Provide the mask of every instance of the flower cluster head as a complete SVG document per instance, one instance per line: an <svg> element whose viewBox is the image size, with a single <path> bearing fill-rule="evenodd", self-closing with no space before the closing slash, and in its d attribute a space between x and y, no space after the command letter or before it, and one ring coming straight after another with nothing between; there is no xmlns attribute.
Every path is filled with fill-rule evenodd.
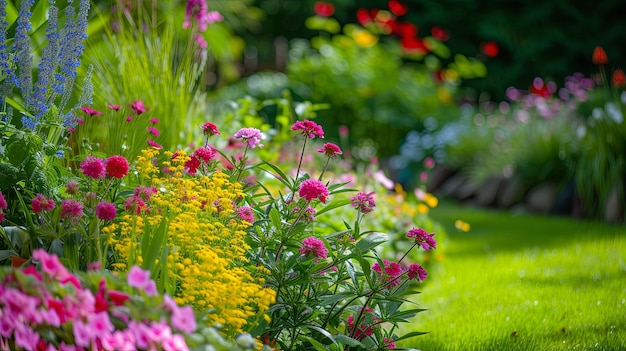
<svg viewBox="0 0 626 351"><path fill-rule="evenodd" d="M154 281L150 277L150 271L144 270L137 266L133 266L130 270L127 275L127 279L128 285L134 288L145 291L147 295L152 296L157 295L156 285Z"/></svg>
<svg viewBox="0 0 626 351"><path fill-rule="evenodd" d="M0 191L0 222L3 222L5 216L4 211L7 207L7 203L5 199L3 194Z"/></svg>
<svg viewBox="0 0 626 351"><path fill-rule="evenodd" d="M104 178L105 176L105 165L103 160L95 156L87 156L80 164L80 168L83 174L87 176L95 179Z"/></svg>
<svg viewBox="0 0 626 351"><path fill-rule="evenodd" d="M323 241L317 238L313 237L310 237L303 239L302 244L303 245L299 250L300 253L306 256L312 256L317 258L326 259L328 251L325 246Z"/></svg>
<svg viewBox="0 0 626 351"><path fill-rule="evenodd" d="M124 177L128 174L129 168L129 164L126 158L122 156L117 155L109 157L105 162L106 174L111 177L120 179Z"/></svg>
<svg viewBox="0 0 626 351"><path fill-rule="evenodd" d="M421 281L425 280L427 276L427 272L420 264L416 263L411 263L413 264L410 264L407 270L407 274L409 279L411 280L418 279Z"/></svg>
<svg viewBox="0 0 626 351"><path fill-rule="evenodd" d="M600 65L607 64L608 62L608 57L605 51L602 47L598 46L594 48L592 55L592 60L593 64Z"/></svg>
<svg viewBox="0 0 626 351"><path fill-rule="evenodd" d="M372 270L376 272L381 275L381 280L385 283L387 288L390 288L398 285L401 281L400 277L404 272L404 271L399 263L383 259L383 267L381 267L379 261L375 262L372 266Z"/></svg>
<svg viewBox="0 0 626 351"><path fill-rule="evenodd" d="M198 28L201 33L206 30L208 24L221 21L223 20L223 16L217 11L209 11L205 0L187 0L185 14L185 19L183 23L183 28L187 28L191 27L193 21L197 22Z"/></svg>
<svg viewBox="0 0 626 351"><path fill-rule="evenodd" d="M208 122L206 123L204 123L201 127L205 136L207 136L220 135L220 131L219 133L217 126L215 124Z"/></svg>
<svg viewBox="0 0 626 351"><path fill-rule="evenodd" d="M301 131L302 135L309 138L315 138L316 136L320 138L324 138L324 132L321 126L314 122L309 120L302 121L297 121L292 125L291 130L297 131Z"/></svg>
<svg viewBox="0 0 626 351"><path fill-rule="evenodd" d="M410 229L406 236L414 239L416 244L421 246L424 250L428 250L436 248L436 242L433 237L436 233L430 233L432 234L427 233L424 229L418 228Z"/></svg>
<svg viewBox="0 0 626 351"><path fill-rule="evenodd" d="M83 216L83 208L82 204L78 201L73 199L64 199L61 204L61 218L62 218L74 221Z"/></svg>
<svg viewBox="0 0 626 351"><path fill-rule="evenodd" d="M146 108L143 101L139 100L135 100L130 104L129 105L134 113L138 115L142 114L146 112Z"/></svg>
<svg viewBox="0 0 626 351"><path fill-rule="evenodd" d="M317 152L322 153L324 153L327 157L332 158L337 156L343 154L342 149L341 151L340 147L335 144L331 143L325 143L322 148L318 149Z"/></svg>
<svg viewBox="0 0 626 351"><path fill-rule="evenodd" d="M146 203L150 201L152 195L157 193L157 188L153 186L151 187L139 186L134 189L133 195L139 198L144 202Z"/></svg>
<svg viewBox="0 0 626 351"><path fill-rule="evenodd" d="M2 293L0 297L0 348L5 349L7 340L18 349L31 350L77 350L81 349L116 350L144 350L185 351L189 349L184 336L194 333L196 329L196 317L190 306L178 306L173 299L166 295L161 299L144 299L110 287L112 282L128 290L123 281L114 278L94 277L98 272L90 272L88 277L82 277L68 272L55 255L50 255L42 249L33 251L33 261L38 263L40 271L31 265L24 269L9 271L2 281ZM144 287L146 280L143 271L140 278L127 276L127 284ZM97 287L91 287L92 277L101 279ZM128 303L134 304L132 310L127 307ZM33 279L24 279L27 275Z"/></svg>
<svg viewBox="0 0 626 351"><path fill-rule="evenodd" d="M99 219L104 220L111 221L115 219L116 215L116 209L114 204L109 202L103 201L101 201L96 205L95 210L96 215Z"/></svg>
<svg viewBox="0 0 626 351"><path fill-rule="evenodd" d="M366 192L358 192L357 195L351 198L351 206L355 207L360 212L364 214L371 213L376 205L374 198L375 192L364 193Z"/></svg>
<svg viewBox="0 0 626 351"><path fill-rule="evenodd" d="M260 130L255 128L242 128L232 136L236 139L240 139L247 143L249 148L262 147L264 146L260 143L263 138L263 136Z"/></svg>
<svg viewBox="0 0 626 351"><path fill-rule="evenodd" d="M83 106L82 105L81 110L87 114L87 115L92 116L102 115L102 112L96 110L88 107L87 106Z"/></svg>
<svg viewBox="0 0 626 351"><path fill-rule="evenodd" d="M250 207L248 206L242 206L237 208L237 213L240 219L246 221L250 223L253 223L255 219L254 217L254 213Z"/></svg>
<svg viewBox="0 0 626 351"><path fill-rule="evenodd" d="M39 213L43 211L47 212L52 210L55 206L54 200L46 198L43 194L38 194L32 199L31 206L33 213Z"/></svg>
<svg viewBox="0 0 626 351"><path fill-rule="evenodd" d="M319 199L322 203L326 203L326 197L330 194L327 188L321 181L314 179L308 179L304 180L300 186L299 195L307 201L310 201L314 199Z"/></svg>
<svg viewBox="0 0 626 351"><path fill-rule="evenodd" d="M360 321L362 323L357 329L355 325L354 316L349 316L346 320L348 324L349 331L353 333L354 338L358 340L363 340L367 337L373 335L374 331L374 327L378 325L381 321L381 318L377 316L371 308L365 306L363 316Z"/></svg>

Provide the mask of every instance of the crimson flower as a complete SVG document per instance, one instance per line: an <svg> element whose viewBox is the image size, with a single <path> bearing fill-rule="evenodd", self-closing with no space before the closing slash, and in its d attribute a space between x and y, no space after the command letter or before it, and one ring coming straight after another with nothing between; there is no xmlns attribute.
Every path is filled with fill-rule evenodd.
<svg viewBox="0 0 626 351"><path fill-rule="evenodd" d="M122 156L117 155L109 157L106 161L106 172L108 176L120 179L124 177L128 174L129 164L126 158Z"/></svg>
<svg viewBox="0 0 626 351"><path fill-rule="evenodd" d="M592 60L593 64L599 65L606 64L608 63L608 59L607 55L605 51L602 47L598 46L596 46L593 51L592 56Z"/></svg>
<svg viewBox="0 0 626 351"><path fill-rule="evenodd" d="M623 70L622 69L618 69L614 71L612 76L611 83L613 87L618 88L625 87L626 85L626 75L625 75Z"/></svg>
<svg viewBox="0 0 626 351"><path fill-rule="evenodd" d="M490 57L494 57L498 55L499 53L499 46L494 42L489 41L491 42L482 43L480 48L483 53L487 56Z"/></svg>
<svg viewBox="0 0 626 351"><path fill-rule="evenodd" d="M328 190L324 184L320 181L315 179L308 179L303 181L300 187L299 193L300 197L304 198L306 201L310 201L314 199L319 199L322 203L326 203L326 198L329 194Z"/></svg>
<svg viewBox="0 0 626 351"><path fill-rule="evenodd" d="M219 133L217 126L215 124L208 122L206 123L204 123L201 127L203 131L204 135L210 136L215 135L220 135L220 131Z"/></svg>
<svg viewBox="0 0 626 351"><path fill-rule="evenodd" d="M408 6L396 0L391 0L387 3L389 8L392 13L398 16L401 16L407 13L408 9Z"/></svg>
<svg viewBox="0 0 626 351"><path fill-rule="evenodd" d="M96 179L105 177L105 169L103 160L95 156L87 156L80 164L80 168L83 174L89 177Z"/></svg>
<svg viewBox="0 0 626 351"><path fill-rule="evenodd" d="M302 121L297 121L292 125L291 130L298 131L302 131L302 135L309 138L313 138L317 136L324 139L324 132L321 126L314 122L309 120L304 120Z"/></svg>
<svg viewBox="0 0 626 351"><path fill-rule="evenodd" d="M146 108L142 100L135 100L134 102L129 105L135 114L139 115L146 112Z"/></svg>
<svg viewBox="0 0 626 351"><path fill-rule="evenodd" d="M410 230L406 235L410 238L413 238L416 244L421 246L424 250L428 250L436 248L436 242L433 237L436 233L430 233L432 234L427 233L424 229L419 228L415 228Z"/></svg>
<svg viewBox="0 0 626 351"><path fill-rule="evenodd" d="M343 153L340 148L336 144L330 143L325 143L322 148L318 149L317 152L322 153L324 153L327 157L331 158L341 154Z"/></svg>
<svg viewBox="0 0 626 351"><path fill-rule="evenodd" d="M316 15L323 17L329 17L333 15L335 11L335 8L333 4L323 1L319 1L314 4L314 11Z"/></svg>

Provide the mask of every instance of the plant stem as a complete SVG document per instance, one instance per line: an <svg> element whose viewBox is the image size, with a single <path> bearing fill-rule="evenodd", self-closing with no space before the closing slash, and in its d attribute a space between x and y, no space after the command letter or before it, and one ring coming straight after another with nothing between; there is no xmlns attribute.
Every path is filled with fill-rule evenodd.
<svg viewBox="0 0 626 351"><path fill-rule="evenodd" d="M328 166L330 161L330 157L328 157L324 167L318 179L320 182Z"/></svg>
<svg viewBox="0 0 626 351"><path fill-rule="evenodd" d="M307 139L306 135L305 137L301 154L296 174L296 180L298 179L301 166L304 155Z"/></svg>

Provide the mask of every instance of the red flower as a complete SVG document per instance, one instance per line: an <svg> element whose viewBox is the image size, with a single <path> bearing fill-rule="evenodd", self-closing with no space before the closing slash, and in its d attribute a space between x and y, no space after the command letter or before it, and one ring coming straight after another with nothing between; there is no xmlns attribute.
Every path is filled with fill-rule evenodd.
<svg viewBox="0 0 626 351"><path fill-rule="evenodd" d="M117 155L109 157L106 161L106 172L108 176L120 179L127 175L129 168L129 164L125 157Z"/></svg>
<svg viewBox="0 0 626 351"><path fill-rule="evenodd" d="M418 33L418 27L414 24L410 22L400 22L402 23L398 23L397 28L398 33L403 37L416 37Z"/></svg>
<svg viewBox="0 0 626 351"><path fill-rule="evenodd" d="M321 1L319 1L314 4L314 11L316 15L324 17L329 17L333 15L335 11L335 8L333 4L327 2Z"/></svg>
<svg viewBox="0 0 626 351"><path fill-rule="evenodd" d="M102 220L106 220L111 221L115 219L116 213L116 209L114 204L108 202L102 201L96 205L95 210L97 217Z"/></svg>
<svg viewBox="0 0 626 351"><path fill-rule="evenodd" d="M622 69L618 69L614 71L612 76L611 83L613 87L618 88L625 87L626 85L626 75L625 75L623 70Z"/></svg>
<svg viewBox="0 0 626 351"><path fill-rule="evenodd" d="M487 43L482 43L480 48L483 53L487 56L490 57L494 57L498 55L499 51L499 46L494 42L485 42Z"/></svg>
<svg viewBox="0 0 626 351"><path fill-rule="evenodd" d="M217 126L215 124L208 122L206 123L204 123L201 127L203 131L204 135L209 136L216 135L220 135L220 131L219 133Z"/></svg>
<svg viewBox="0 0 626 351"><path fill-rule="evenodd" d="M80 164L80 168L83 174L89 177L96 179L105 177L105 173L104 164L103 160L94 156L87 156Z"/></svg>
<svg viewBox="0 0 626 351"><path fill-rule="evenodd" d="M309 120L302 121L297 121L292 125L291 130L298 130L302 131L302 135L309 138L315 138L315 136L322 138L324 138L324 132L321 126L314 122Z"/></svg>
<svg viewBox="0 0 626 351"><path fill-rule="evenodd" d="M608 59L607 55L605 51L602 47L598 46L596 46L593 51L592 58L592 60L593 64L600 65L608 63Z"/></svg>
<svg viewBox="0 0 626 351"><path fill-rule="evenodd" d="M363 8L359 8L361 9L358 9L356 15L358 23L362 25L365 25L371 22L372 22L373 19L368 10Z"/></svg>
<svg viewBox="0 0 626 351"><path fill-rule="evenodd" d="M401 16L407 13L409 7L405 4L403 4L396 0L390 0L388 4L390 11L394 14L398 16Z"/></svg>
<svg viewBox="0 0 626 351"><path fill-rule="evenodd" d="M449 32L437 26L433 26L431 29L431 35L436 39L440 41L445 41L449 39Z"/></svg>
<svg viewBox="0 0 626 351"><path fill-rule="evenodd" d="M425 54L429 52L429 50L424 43L422 39L413 37L405 37L401 39L401 44L405 51L412 53L419 54Z"/></svg>

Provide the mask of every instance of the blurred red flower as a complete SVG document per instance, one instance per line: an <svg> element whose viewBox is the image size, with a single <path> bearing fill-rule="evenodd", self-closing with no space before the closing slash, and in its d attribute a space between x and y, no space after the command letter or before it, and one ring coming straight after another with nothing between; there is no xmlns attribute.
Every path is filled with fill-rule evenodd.
<svg viewBox="0 0 626 351"><path fill-rule="evenodd" d="M613 87L618 88L625 87L626 85L626 75L625 75L623 70L622 69L618 69L614 71L612 76L611 83Z"/></svg>
<svg viewBox="0 0 626 351"><path fill-rule="evenodd" d="M593 64L599 65L608 63L608 59L607 55L605 51L602 47L598 46L596 48L595 46L592 56L592 60Z"/></svg>
<svg viewBox="0 0 626 351"><path fill-rule="evenodd" d="M314 11L316 15L324 17L329 17L333 15L335 11L335 8L333 4L327 2L321 1L319 1L314 4Z"/></svg>
<svg viewBox="0 0 626 351"><path fill-rule="evenodd" d="M433 26L431 29L431 35L436 39L440 41L445 41L449 39L449 32L437 26Z"/></svg>
<svg viewBox="0 0 626 351"><path fill-rule="evenodd" d="M490 57L494 57L498 55L499 51L499 46L494 42L487 42L481 44L481 50L486 56Z"/></svg>
<svg viewBox="0 0 626 351"><path fill-rule="evenodd" d="M390 11L394 14L398 16L401 16L407 13L408 9L407 5L403 4L396 0L390 0L388 4Z"/></svg>

